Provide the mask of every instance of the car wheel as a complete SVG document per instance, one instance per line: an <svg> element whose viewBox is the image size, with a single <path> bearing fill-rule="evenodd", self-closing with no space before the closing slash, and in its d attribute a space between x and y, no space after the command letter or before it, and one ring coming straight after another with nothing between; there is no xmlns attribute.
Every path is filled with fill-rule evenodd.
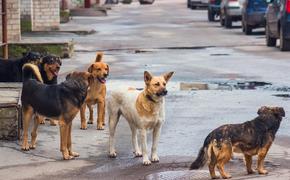
<svg viewBox="0 0 290 180"><path fill-rule="evenodd" d="M290 40L285 38L283 28L280 28L280 50L283 51L290 51Z"/></svg>
<svg viewBox="0 0 290 180"><path fill-rule="evenodd" d="M245 32L246 35L248 35L252 34L252 27L250 25L246 24L244 24Z"/></svg>
<svg viewBox="0 0 290 180"><path fill-rule="evenodd" d="M268 47L272 47L276 46L277 39L270 36L270 31L268 25L266 25L266 44Z"/></svg>
<svg viewBox="0 0 290 180"><path fill-rule="evenodd" d="M196 9L197 7L198 6L192 5L191 4L191 9Z"/></svg>
<svg viewBox="0 0 290 180"><path fill-rule="evenodd" d="M225 16L225 21L224 19L225 22L224 23L226 28L231 28L232 26L232 20L230 16L226 15Z"/></svg>
<svg viewBox="0 0 290 180"><path fill-rule="evenodd" d="M215 19L215 15L211 8L208 8L208 21L213 22Z"/></svg>

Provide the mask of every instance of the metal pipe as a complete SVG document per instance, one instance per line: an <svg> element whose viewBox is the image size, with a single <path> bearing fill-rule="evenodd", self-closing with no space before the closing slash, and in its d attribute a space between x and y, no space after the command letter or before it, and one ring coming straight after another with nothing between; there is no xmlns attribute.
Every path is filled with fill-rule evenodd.
<svg viewBox="0 0 290 180"><path fill-rule="evenodd" d="M2 0L2 35L3 51L3 58L8 59L8 43L7 26L7 5L6 0Z"/></svg>

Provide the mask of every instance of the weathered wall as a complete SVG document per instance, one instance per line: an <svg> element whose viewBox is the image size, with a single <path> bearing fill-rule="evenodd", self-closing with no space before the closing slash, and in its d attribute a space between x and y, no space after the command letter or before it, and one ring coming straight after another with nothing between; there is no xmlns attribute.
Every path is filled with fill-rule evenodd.
<svg viewBox="0 0 290 180"><path fill-rule="evenodd" d="M33 7L32 27L32 31L47 31L59 29L60 19L60 11L59 0L32 0L33 4L32 3Z"/></svg>

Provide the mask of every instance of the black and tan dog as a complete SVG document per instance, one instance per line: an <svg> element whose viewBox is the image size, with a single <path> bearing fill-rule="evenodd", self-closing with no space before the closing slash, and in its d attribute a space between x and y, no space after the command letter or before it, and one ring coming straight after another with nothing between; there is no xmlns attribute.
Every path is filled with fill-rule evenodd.
<svg viewBox="0 0 290 180"><path fill-rule="evenodd" d="M22 68L24 64L28 63L37 64L37 65L41 63L42 56L39 53L35 52L28 52L24 54L23 53L23 57L19 59L7 59L9 60L4 59L0 59L0 82L22 82Z"/></svg>
<svg viewBox="0 0 290 180"><path fill-rule="evenodd" d="M57 84L57 79L60 68L62 64L60 57L53 55L47 55L42 58L42 62L39 65L38 64L41 75L44 84L48 84L50 85ZM40 124L45 124L44 117L42 116L37 115L36 117L38 120ZM55 120L50 119L50 125L54 126L57 124Z"/></svg>
<svg viewBox="0 0 290 180"><path fill-rule="evenodd" d="M87 72L74 72L68 75L66 79L63 83L56 85L48 85L41 83L43 82L38 67L32 64L26 64L23 68L23 86L21 98L23 114L23 137L22 150L34 149L36 145L37 130L39 122L35 120L33 129L31 135L32 137L30 146L28 142L28 131L29 123L34 112L47 117L59 120L60 132L61 139L60 148L64 159L67 160L80 155L72 150L71 135L72 121L78 112L86 97L89 84L94 78L92 74Z"/></svg>
<svg viewBox="0 0 290 180"><path fill-rule="evenodd" d="M211 157L208 157L208 150L209 146L214 139L220 140L221 139L230 139L232 146L234 152L239 153L243 153L244 155L247 171L250 174L255 172L252 168L252 156L258 155L257 168L259 174L267 174L267 172L264 168L264 160L270 147L275 139L275 135L278 130L283 117L285 117L285 110L281 107L270 107L262 106L258 111L258 116L253 120L240 124L232 124L224 125L212 131L206 138L202 147L199 152L197 159L191 164L190 169L197 169L203 166L207 161ZM216 167L220 170L224 172L224 168L223 165L227 162L225 162ZM217 178L213 173L211 178ZM231 176L227 175L222 178L228 178ZM215 168L210 166L211 164L208 165L210 169Z"/></svg>

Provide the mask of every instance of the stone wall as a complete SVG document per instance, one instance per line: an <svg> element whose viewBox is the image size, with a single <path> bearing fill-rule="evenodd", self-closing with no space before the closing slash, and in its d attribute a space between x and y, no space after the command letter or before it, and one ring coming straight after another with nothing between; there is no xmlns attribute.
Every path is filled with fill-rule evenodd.
<svg viewBox="0 0 290 180"><path fill-rule="evenodd" d="M20 0L7 0L7 17L8 41L11 42L16 42L20 41L21 37L20 26ZM0 37L2 43L2 18L0 18L0 31L1 29ZM0 11L2 11L2 10L0 7ZM1 3L2 5L2 1L0 1Z"/></svg>
<svg viewBox="0 0 290 180"><path fill-rule="evenodd" d="M46 31L55 30L59 29L60 21L60 7L59 0L32 0L33 4L32 5L33 9L32 26L32 31Z"/></svg>

